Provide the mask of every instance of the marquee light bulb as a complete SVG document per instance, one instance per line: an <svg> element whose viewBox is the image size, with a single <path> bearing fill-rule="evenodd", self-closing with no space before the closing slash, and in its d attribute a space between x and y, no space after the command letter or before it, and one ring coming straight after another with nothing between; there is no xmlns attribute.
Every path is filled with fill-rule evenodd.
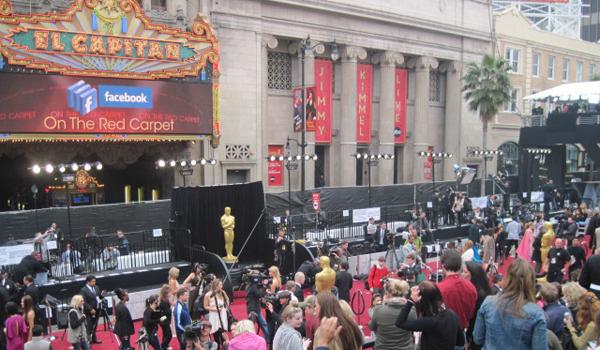
<svg viewBox="0 0 600 350"><path fill-rule="evenodd" d="M47 164L45 167L46 172L48 173L52 173L54 171L54 167L50 164Z"/></svg>
<svg viewBox="0 0 600 350"><path fill-rule="evenodd" d="M165 167L166 163L163 159L160 159L157 163L160 168Z"/></svg>
<svg viewBox="0 0 600 350"><path fill-rule="evenodd" d="M77 171L79 168L79 167L77 163L73 163L71 166L71 170L73 171Z"/></svg>
<svg viewBox="0 0 600 350"><path fill-rule="evenodd" d="M32 172L35 174L39 174L41 170L40 166L36 164L36 166L35 164L32 168Z"/></svg>

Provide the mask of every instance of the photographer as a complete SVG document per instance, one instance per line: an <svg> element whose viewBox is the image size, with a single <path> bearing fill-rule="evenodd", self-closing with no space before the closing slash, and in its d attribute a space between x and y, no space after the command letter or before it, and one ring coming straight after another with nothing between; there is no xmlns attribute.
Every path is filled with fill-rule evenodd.
<svg viewBox="0 0 600 350"><path fill-rule="evenodd" d="M143 326L146 330L149 344L156 350L161 350L161 349L157 335L157 331L160 317L161 317L161 313L159 309L159 300L157 295L153 295L146 299L146 308L143 315Z"/></svg>
<svg viewBox="0 0 600 350"><path fill-rule="evenodd" d="M102 343L96 338L96 329L101 308L104 304L104 291L100 292L100 290L96 284L96 277L92 275L88 275L86 278L86 285L80 289L80 293L84 300L84 312L86 316L86 327L91 344L98 344Z"/></svg>
<svg viewBox="0 0 600 350"><path fill-rule="evenodd" d="M68 313L68 322L67 337L68 341L72 346L74 350L89 350L88 337L86 327L86 316L84 313L84 298L80 295L74 295L70 304L71 308Z"/></svg>
<svg viewBox="0 0 600 350"><path fill-rule="evenodd" d="M266 315L268 326L268 330L270 337L271 341L268 343L272 343L272 339L282 322L281 314L284 308L290 303L291 299L291 293L288 291L280 291L274 298L272 297L265 301L266 311Z"/></svg>
<svg viewBox="0 0 600 350"><path fill-rule="evenodd" d="M406 256L404 263L400 264L400 270L398 273L399 277L405 280L412 286L420 282L417 279L421 273L422 270L421 265L418 261L417 256L413 251Z"/></svg>
<svg viewBox="0 0 600 350"><path fill-rule="evenodd" d="M182 350L217 350L218 346L216 342L211 340L210 335L211 330L213 326L207 321L202 321L200 324L200 336L198 336L196 332L191 325L186 327L184 332L185 348L182 348Z"/></svg>
<svg viewBox="0 0 600 350"><path fill-rule="evenodd" d="M268 287L269 279L268 277L263 275L264 276L256 276L251 279L250 284L246 292L246 303L248 318L253 318L249 315L253 315L258 323L264 334L266 340L269 341L270 337L268 336L270 335L267 323L263 317L260 309L261 301L264 297L266 295L266 291Z"/></svg>

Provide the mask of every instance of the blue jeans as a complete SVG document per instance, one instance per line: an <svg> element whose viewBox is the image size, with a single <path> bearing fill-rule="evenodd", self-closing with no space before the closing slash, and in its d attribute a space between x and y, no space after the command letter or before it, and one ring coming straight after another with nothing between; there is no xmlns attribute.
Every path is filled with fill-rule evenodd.
<svg viewBox="0 0 600 350"><path fill-rule="evenodd" d="M90 350L89 343L85 340L80 341L82 342L74 343L72 344L73 348L73 350Z"/></svg>
<svg viewBox="0 0 600 350"><path fill-rule="evenodd" d="M257 321L260 327L264 334L266 340L268 344L270 339L269 337L269 333L268 326L266 321L263 317L261 311L260 313L260 309L258 312L255 311Z"/></svg>

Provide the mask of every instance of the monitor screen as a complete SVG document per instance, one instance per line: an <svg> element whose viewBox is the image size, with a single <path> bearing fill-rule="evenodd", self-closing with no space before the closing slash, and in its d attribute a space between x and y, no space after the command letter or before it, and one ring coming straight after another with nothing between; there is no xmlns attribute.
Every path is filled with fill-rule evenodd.
<svg viewBox="0 0 600 350"><path fill-rule="evenodd" d="M88 205L93 204L92 198L92 194L90 193L74 193L76 194L71 194L71 202L73 206Z"/></svg>

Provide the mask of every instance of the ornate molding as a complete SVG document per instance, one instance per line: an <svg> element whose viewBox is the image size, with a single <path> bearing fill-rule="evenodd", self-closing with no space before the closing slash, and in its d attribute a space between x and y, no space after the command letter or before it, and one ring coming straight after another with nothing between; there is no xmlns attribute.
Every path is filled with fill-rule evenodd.
<svg viewBox="0 0 600 350"><path fill-rule="evenodd" d="M341 51L341 58L346 61L355 61L359 59L363 60L367 58L367 52L364 48L355 46L345 46Z"/></svg>
<svg viewBox="0 0 600 350"><path fill-rule="evenodd" d="M411 69L420 70L434 70L438 68L439 66L439 62L437 59L427 56L422 56L408 60L407 67Z"/></svg>
<svg viewBox="0 0 600 350"><path fill-rule="evenodd" d="M311 40L310 43L311 49L307 49L305 52L305 56L310 57L314 56L315 53L320 55L324 53L325 51L325 45L317 41ZM288 52L291 54L299 54L300 46L300 41L294 41L289 44L288 48Z"/></svg>
<svg viewBox="0 0 600 350"><path fill-rule="evenodd" d="M268 49L273 49L277 48L278 44L278 39L275 37L271 35L267 34L262 34L262 45Z"/></svg>
<svg viewBox="0 0 600 350"><path fill-rule="evenodd" d="M391 51L382 52L375 54L372 58L371 62L375 64L379 64L382 66L391 66L396 67L394 66L402 65L405 61L404 55L400 53Z"/></svg>
<svg viewBox="0 0 600 350"><path fill-rule="evenodd" d="M460 71L462 67L462 63L457 61L449 61L439 64L438 70L441 72L453 73L453 74L458 72Z"/></svg>

